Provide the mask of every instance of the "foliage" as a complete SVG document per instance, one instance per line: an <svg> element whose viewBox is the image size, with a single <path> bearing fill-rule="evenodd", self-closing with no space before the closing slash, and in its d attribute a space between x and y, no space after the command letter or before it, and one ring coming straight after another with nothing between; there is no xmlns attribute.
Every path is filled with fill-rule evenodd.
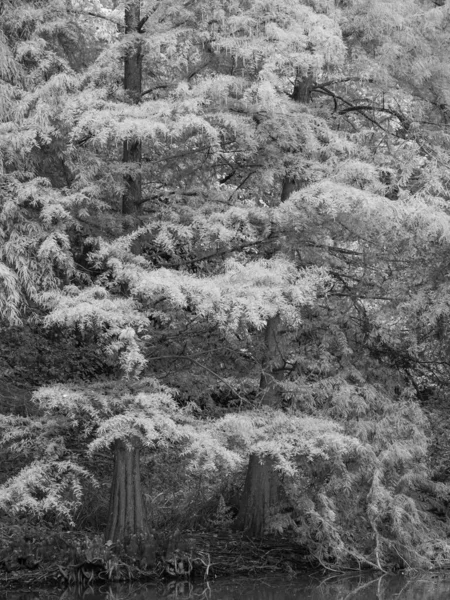
<svg viewBox="0 0 450 600"><path fill-rule="evenodd" d="M322 564L356 562L384 569L395 564L430 567L448 559L447 530L420 502L423 494L442 507L448 499L447 485L434 482L428 461L431 432L417 401L448 389L448 260L450 221L448 202L449 7L427 0L325 2L315 0L159 2L25 0L2 3L0 18L0 355L8 379L24 377L35 390L33 411L23 416L0 415L1 445L29 463L0 489L0 507L71 524L96 473L88 464L120 440L142 450L149 513L158 526L186 524L180 512L197 505L215 507L206 520L224 527L230 516L225 489L231 481L241 481L249 455L270 460L284 495L267 526L279 532L291 531ZM161 473L171 464L178 477L164 485Z"/></svg>
<svg viewBox="0 0 450 600"><path fill-rule="evenodd" d="M108 447L116 439L130 440L138 438L149 447L182 437L183 433L176 428L172 416L176 416L177 408L166 389L153 380L143 380L140 384L141 389L147 389L147 393L130 394L129 385L118 383L94 384L91 390L84 388L71 388L62 385L40 388L34 398L40 409L41 418L29 417L1 416L2 444L19 455L26 455L34 460L30 466L25 468L2 488L0 503L3 508L19 514L26 513L47 517L53 515L73 524L72 515L79 506L83 495L82 478L89 478L89 472L72 460L74 440L84 441L85 450L92 453L101 448Z"/></svg>
<svg viewBox="0 0 450 600"><path fill-rule="evenodd" d="M1 331L0 354L0 359L2 366L2 378L8 381L21 381L33 387L49 384L50 382L71 380L80 381L90 381L102 374L107 374L111 366L107 359L92 336L82 336L78 330L72 336L68 331L54 330L44 330L39 326L34 324L28 327L3 327Z"/></svg>

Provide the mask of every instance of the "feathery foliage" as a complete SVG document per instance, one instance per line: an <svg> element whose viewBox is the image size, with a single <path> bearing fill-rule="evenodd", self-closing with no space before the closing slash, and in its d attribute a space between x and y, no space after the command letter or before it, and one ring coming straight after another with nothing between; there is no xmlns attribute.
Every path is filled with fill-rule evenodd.
<svg viewBox="0 0 450 600"><path fill-rule="evenodd" d="M4 2L0 10L0 328L34 327L50 339L56 332L76 348L70 357L95 346L101 364L87 373L88 383L51 376L34 394L35 406L28 416L1 415L2 445L31 463L0 488L0 505L5 509L57 516L70 522L83 501L84 481L91 480L85 458L112 449L118 440L142 452L144 465L178 455L187 488L194 477L205 477L205 496L218 497L224 490L214 483L214 472L227 481L240 481L249 455L270 468L281 494L265 528L293 534L322 564L356 562L385 569L400 561L402 566L432 566L449 560L445 526L423 507L422 494L443 505L449 490L435 481L428 461L430 430L418 402L426 392L440 393L448 387L447 267L450 236L448 181L449 8L426 0L324 2L320 0L224 1L127 0Z"/></svg>

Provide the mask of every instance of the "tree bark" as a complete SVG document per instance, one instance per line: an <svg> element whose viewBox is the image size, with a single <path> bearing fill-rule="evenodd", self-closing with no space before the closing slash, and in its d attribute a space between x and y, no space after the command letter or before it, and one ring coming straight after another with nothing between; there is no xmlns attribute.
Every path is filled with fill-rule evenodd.
<svg viewBox="0 0 450 600"><path fill-rule="evenodd" d="M276 407L280 400L280 396L277 382L282 380L284 375L284 363L279 343L279 329L281 322L279 315L269 318L264 331L264 339L265 351L262 363L262 369L260 381L261 403L264 406Z"/></svg>
<svg viewBox="0 0 450 600"><path fill-rule="evenodd" d="M129 541L132 540L132 547L136 547L136 539L141 540L149 538L142 492L139 460L141 455L138 447L131 439L128 446L123 440L116 440L114 444L114 470L110 494L109 517L105 535L106 539L129 546ZM140 103L142 88L142 44L138 37L141 14L140 0L131 0L125 4L125 34L136 37L127 49L124 59L124 87L128 101L133 104ZM142 144L140 138L128 139L123 142L123 163L130 165L124 177L125 189L122 199L122 215L136 216L142 199L141 164ZM134 224L132 218L128 225L131 230Z"/></svg>
<svg viewBox="0 0 450 600"><path fill-rule="evenodd" d="M315 84L315 80L312 71L309 71L306 75L298 71L296 77L294 84L294 88L292 94L292 99L297 102L305 104L309 103L311 99L311 92L313 89Z"/></svg>
<svg viewBox="0 0 450 600"><path fill-rule="evenodd" d="M273 468L273 460L268 457L261 457L253 453L250 457L244 488L241 499L240 510L238 515L234 524L235 528L242 531L250 537L259 538L263 536L265 527L269 518L271 507L277 504L278 498L278 479Z"/></svg>
<svg viewBox="0 0 450 600"><path fill-rule="evenodd" d="M131 167L124 177L126 187L122 199L122 215L136 215L141 204L142 194L142 179L140 170L142 159L142 141L138 138L125 140L123 144L123 163L130 163ZM131 103L136 104L140 102L142 90L142 45L140 40L135 40L132 46L127 49L124 59L124 89L126 90L128 99ZM135 0L125 6L125 34L133 34L138 35L138 29L141 18L140 0Z"/></svg>
<svg viewBox="0 0 450 600"><path fill-rule="evenodd" d="M234 524L235 529L244 531L248 536L258 538L263 536L266 524L272 508L278 502L280 482L277 474L273 467L273 459L252 454L249 461L245 483L241 498L239 512ZM264 332L265 346L260 383L260 389L262 396L262 405L269 406L274 408L281 402L280 391L277 382L282 381L284 377L283 360L280 345L280 317L277 315L268 319ZM297 73L291 98L296 102L309 103L314 82L312 73L303 76ZM280 199L280 203L285 202L293 192L301 188L306 183L292 176L286 176L283 181Z"/></svg>
<svg viewBox="0 0 450 600"><path fill-rule="evenodd" d="M259 538L263 536L265 527L272 507L277 504L278 500L279 479L273 467L273 458L251 454L244 487L240 502L240 509L234 525L236 529L241 530L250 537ZM264 342L265 348L260 381L261 401L262 406L276 407L280 399L280 395L277 382L283 379L283 361L279 345L278 333L281 320L278 314L276 316L269 318L264 333Z"/></svg>
<svg viewBox="0 0 450 600"><path fill-rule="evenodd" d="M115 543L126 543L133 535L141 539L147 536L145 512L141 487L140 466L139 461L140 457L139 449L135 446L127 446L123 440L117 440L114 445L114 472L110 495L109 516L105 537Z"/></svg>

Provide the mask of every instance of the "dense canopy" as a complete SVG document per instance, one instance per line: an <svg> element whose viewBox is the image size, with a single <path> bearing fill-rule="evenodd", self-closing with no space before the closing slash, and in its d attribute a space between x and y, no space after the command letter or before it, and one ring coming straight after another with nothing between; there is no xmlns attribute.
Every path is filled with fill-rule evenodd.
<svg viewBox="0 0 450 600"><path fill-rule="evenodd" d="M443 0L4 0L0 7L0 367L1 446L6 466L0 477L0 514L13 521L25 513L34 522L105 532L110 544L129 544L134 535L145 543L162 531L234 528L256 538L275 533L299 543L312 560L327 566L434 567L448 564L448 448L445 430L450 373L449 352L450 159L450 8Z"/></svg>

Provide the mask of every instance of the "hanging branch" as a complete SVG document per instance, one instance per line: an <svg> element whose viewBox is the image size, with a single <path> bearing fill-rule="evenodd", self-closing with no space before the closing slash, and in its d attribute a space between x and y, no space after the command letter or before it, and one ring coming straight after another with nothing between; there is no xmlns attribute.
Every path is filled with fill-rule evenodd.
<svg viewBox="0 0 450 600"><path fill-rule="evenodd" d="M310 91L329 96L333 99L334 105L334 111L341 115L345 115L351 112L358 112L368 120L388 134L398 138L399 136L383 127L381 123L372 117L369 116L366 111L379 112L388 114L398 119L402 126L404 131L407 132L411 126L411 122L400 112L390 107L383 106L372 104L355 104L330 90L324 85L318 85ZM346 108L339 109L338 101L345 104Z"/></svg>

